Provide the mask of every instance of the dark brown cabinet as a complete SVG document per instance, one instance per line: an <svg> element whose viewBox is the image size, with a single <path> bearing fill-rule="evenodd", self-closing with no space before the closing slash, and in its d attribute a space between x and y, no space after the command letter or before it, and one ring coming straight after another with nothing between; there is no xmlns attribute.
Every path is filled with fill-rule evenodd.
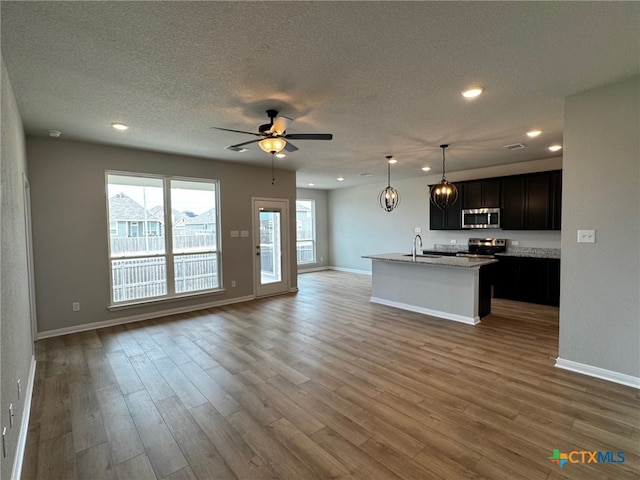
<svg viewBox="0 0 640 480"><path fill-rule="evenodd" d="M430 230L461 230L461 208L462 203L460 197L454 205L446 209L442 210L430 202Z"/></svg>
<svg viewBox="0 0 640 480"><path fill-rule="evenodd" d="M556 171L506 177L502 179L501 199L502 217L502 230L543 230L560 229L561 195L561 172Z"/></svg>
<svg viewBox="0 0 640 480"><path fill-rule="evenodd" d="M558 306L560 297L560 259L521 257L501 257L496 265L496 270L494 284L494 297L546 305Z"/></svg>
<svg viewBox="0 0 640 480"><path fill-rule="evenodd" d="M462 208L466 209L481 208L494 208L500 206L500 179L489 179L487 180L471 181L462 183L462 197L463 203Z"/></svg>
<svg viewBox="0 0 640 480"><path fill-rule="evenodd" d="M561 230L562 190L562 170L554 171L460 182L455 183L459 193L458 202L444 211L430 203L430 230L461 230L461 209L500 207L501 211L501 230Z"/></svg>

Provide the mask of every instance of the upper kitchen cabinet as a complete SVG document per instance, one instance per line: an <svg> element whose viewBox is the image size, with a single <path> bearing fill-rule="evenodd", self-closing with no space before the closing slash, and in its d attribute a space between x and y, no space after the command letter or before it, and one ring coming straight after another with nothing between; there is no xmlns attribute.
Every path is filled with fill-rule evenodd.
<svg viewBox="0 0 640 480"><path fill-rule="evenodd" d="M459 197L455 204L446 209L442 210L430 202L430 230L461 230L462 201ZM459 186L459 195L461 194Z"/></svg>
<svg viewBox="0 0 640 480"><path fill-rule="evenodd" d="M502 230L545 230L560 229L561 191L561 171L554 171L508 177L502 178Z"/></svg>
<svg viewBox="0 0 640 480"><path fill-rule="evenodd" d="M462 198L463 202L462 209L487 208L496 208L500 206L500 178L489 179L465 182L462 185Z"/></svg>

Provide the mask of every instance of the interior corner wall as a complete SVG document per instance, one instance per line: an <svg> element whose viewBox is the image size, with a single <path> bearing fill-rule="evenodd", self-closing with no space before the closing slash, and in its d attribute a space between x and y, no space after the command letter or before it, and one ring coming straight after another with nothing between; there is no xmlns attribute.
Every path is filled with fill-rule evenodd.
<svg viewBox="0 0 640 480"><path fill-rule="evenodd" d="M76 331L97 323L107 324L130 319L159 316L169 311L194 309L201 305L227 303L254 296L254 263L252 197L288 199L290 212L295 212L295 171L276 170L276 184L272 185L271 169L228 162L50 138L27 136L26 143L31 185L34 263L39 337L67 331ZM220 180L221 252L224 292L143 305L114 311L108 309L110 298L106 189L105 174L106 170ZM289 226L291 275L290 288L297 289L295 237L295 214L290 214ZM231 237L230 231L250 231L249 237ZM72 302L80 302L81 311L72 312ZM234 279L237 287L229 287Z"/></svg>
<svg viewBox="0 0 640 480"><path fill-rule="evenodd" d="M1 95L0 184L0 407L0 428L7 427L5 446L8 454L0 459L0 478L11 478L14 462L17 457L21 426L26 416L25 407L33 355L29 290L29 276L27 250L28 246L25 213L24 176L27 172L24 134L20 115L5 66L2 59L1 64ZM15 413L13 427L9 427L8 410L11 403ZM19 378L23 395L18 396L17 382Z"/></svg>
<svg viewBox="0 0 640 480"><path fill-rule="evenodd" d="M640 115L640 76L630 80L591 90L568 97L565 102L564 123L563 219L559 358L564 360L640 378ZM577 243L577 229L596 229L596 244Z"/></svg>
<svg viewBox="0 0 640 480"><path fill-rule="evenodd" d="M329 264L329 231L328 208L328 191L324 190L310 189L297 189L297 199L306 200L315 200L315 233L316 255L316 262L298 265L298 270L300 273L326 268Z"/></svg>

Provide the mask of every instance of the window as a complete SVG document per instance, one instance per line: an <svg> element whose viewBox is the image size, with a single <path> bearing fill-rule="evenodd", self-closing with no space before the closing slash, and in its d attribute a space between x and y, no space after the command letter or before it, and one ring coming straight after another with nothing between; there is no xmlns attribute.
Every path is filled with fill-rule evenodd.
<svg viewBox="0 0 640 480"><path fill-rule="evenodd" d="M211 180L179 179L116 173L107 173L109 229L109 254L111 265L111 300L113 305L213 291L220 289L218 189L218 181Z"/></svg>
<svg viewBox="0 0 640 480"><path fill-rule="evenodd" d="M296 200L296 240L297 264L313 263L316 261L315 240L315 200Z"/></svg>

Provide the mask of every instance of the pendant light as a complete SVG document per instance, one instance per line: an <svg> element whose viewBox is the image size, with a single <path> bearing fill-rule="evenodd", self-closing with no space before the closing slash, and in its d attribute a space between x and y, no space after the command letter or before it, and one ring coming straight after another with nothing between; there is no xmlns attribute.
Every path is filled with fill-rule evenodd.
<svg viewBox="0 0 640 480"><path fill-rule="evenodd" d="M440 183L431 187L430 196L432 203L441 209L445 209L453 205L457 201L458 193L456 186L446 180L445 171L445 149L450 145L444 144L439 146L442 148L443 168L442 179Z"/></svg>
<svg viewBox="0 0 640 480"><path fill-rule="evenodd" d="M396 208L399 204L400 200L399 192L390 185L390 165L398 161L391 156L386 156L388 169L388 186L382 190L379 196L379 204L385 211L390 212Z"/></svg>

